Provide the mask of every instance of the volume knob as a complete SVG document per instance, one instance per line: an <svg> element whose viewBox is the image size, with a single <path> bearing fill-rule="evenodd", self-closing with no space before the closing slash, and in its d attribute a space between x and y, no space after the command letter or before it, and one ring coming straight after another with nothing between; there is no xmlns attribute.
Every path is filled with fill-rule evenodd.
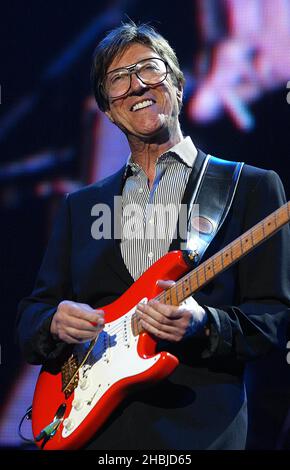
<svg viewBox="0 0 290 470"><path fill-rule="evenodd" d="M90 384L89 379L84 379L80 381L80 387L82 390L86 390L89 386Z"/></svg>
<svg viewBox="0 0 290 470"><path fill-rule="evenodd" d="M68 418L66 418L63 422L63 424L64 428L68 431L72 430L74 426L74 421L72 419Z"/></svg>
<svg viewBox="0 0 290 470"><path fill-rule="evenodd" d="M72 403L73 408L77 411L81 409L83 406L83 401L79 399L74 399Z"/></svg>

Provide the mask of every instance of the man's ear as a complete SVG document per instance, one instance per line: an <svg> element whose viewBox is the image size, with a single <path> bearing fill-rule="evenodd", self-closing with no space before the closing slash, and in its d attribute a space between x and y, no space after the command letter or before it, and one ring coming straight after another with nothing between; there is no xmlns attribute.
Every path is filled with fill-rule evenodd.
<svg viewBox="0 0 290 470"><path fill-rule="evenodd" d="M113 123L114 123L114 120L112 116L110 111L105 111L105 113L109 120Z"/></svg>
<svg viewBox="0 0 290 470"><path fill-rule="evenodd" d="M176 91L177 100L178 102L179 112L180 112L182 107L183 101L183 87L180 85L179 85Z"/></svg>
<svg viewBox="0 0 290 470"><path fill-rule="evenodd" d="M177 98L181 105L183 98L183 88L180 86L179 86L176 92Z"/></svg>

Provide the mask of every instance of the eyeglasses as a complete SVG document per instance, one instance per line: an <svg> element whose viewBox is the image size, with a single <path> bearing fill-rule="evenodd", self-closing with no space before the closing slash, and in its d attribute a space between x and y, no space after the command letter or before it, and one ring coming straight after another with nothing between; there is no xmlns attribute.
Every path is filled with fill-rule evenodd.
<svg viewBox="0 0 290 470"><path fill-rule="evenodd" d="M104 87L108 97L112 99L121 97L127 93L131 86L131 77L134 72L141 82L146 85L156 85L161 83L166 79L168 72L168 68L167 64L163 59L157 58L151 58L147 59L144 59L132 65L113 70L107 73L104 80Z"/></svg>

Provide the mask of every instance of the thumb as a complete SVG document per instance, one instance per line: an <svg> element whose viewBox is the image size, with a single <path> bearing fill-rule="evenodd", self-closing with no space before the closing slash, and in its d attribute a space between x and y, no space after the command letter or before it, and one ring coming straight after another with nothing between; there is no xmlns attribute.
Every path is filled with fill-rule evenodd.
<svg viewBox="0 0 290 470"><path fill-rule="evenodd" d="M163 289L167 289L171 287L175 284L175 281L171 280L158 280L157 283L157 285Z"/></svg>

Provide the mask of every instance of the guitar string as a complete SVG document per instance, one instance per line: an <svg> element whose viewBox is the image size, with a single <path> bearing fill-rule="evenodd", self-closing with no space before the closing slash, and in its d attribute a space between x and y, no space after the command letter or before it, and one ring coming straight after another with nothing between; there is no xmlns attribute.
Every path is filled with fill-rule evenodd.
<svg viewBox="0 0 290 470"><path fill-rule="evenodd" d="M114 347L114 344L110 344L110 340L108 340L108 346L100 345L99 343L99 347L95 352L96 355L94 355L94 350L98 344L98 343L103 342L104 342L104 338L102 337L102 333L100 333L100 335L97 341L92 350L94 357L95 362L96 362L101 359L104 353L105 352L109 350L113 347ZM123 337L122 330L118 330L120 331L114 335L114 341L119 342L121 336L122 337ZM81 351L79 352L82 357L84 357L87 352L87 349L85 352ZM92 357L92 355L89 356Z"/></svg>
<svg viewBox="0 0 290 470"><path fill-rule="evenodd" d="M206 283L198 281L198 278L202 277L207 283L214 277L211 275L207 278L206 270L210 267L212 272L214 272L214 276L231 265L235 260L235 258L239 258L241 254L246 254L247 251L243 250L242 243L249 239L250 234L253 239L251 242L251 247L254 247L256 243L253 237L254 233L249 233L244 239L241 237L228 245L223 249L221 253L217 254L198 267L197 269L192 271L176 282L174 286L156 296L155 299L166 300L167 295L171 296L170 289L175 290L175 295L177 299L180 297L184 299L183 289L184 291L184 282L193 283L194 280L189 278L195 278L195 289L191 289L191 293L199 287L201 287ZM120 331L119 328L123 328L121 324L116 324L110 332L110 334L116 334ZM223 256L227 256L227 252L230 252L231 259L228 265L224 265ZM215 272L214 265L219 263L221 267L216 274ZM132 316L136 313L134 312Z"/></svg>
<svg viewBox="0 0 290 470"><path fill-rule="evenodd" d="M207 262L204 263L195 270L192 271L182 278L176 282L174 286L156 296L155 299L161 299L165 300L166 296L170 295L170 290L176 289L176 298L183 296L183 290L182 283L189 280L190 275L191 276L199 277L203 276L206 281L206 276L205 271L207 267L213 265L213 261L210 262L211 257ZM122 330L123 326L122 323L126 320L122 320L122 321L116 324L110 331L110 335L115 334ZM241 248L235 250L235 253L232 252L232 258L238 255L237 254L241 253ZM201 283L196 282L196 288ZM231 246L227 246L227 250L228 252ZM135 310L131 315L131 319L134 314L135 314ZM220 254L219 258L222 258L222 254ZM207 280L211 280L212 276ZM229 244L232 245L234 244Z"/></svg>
<svg viewBox="0 0 290 470"><path fill-rule="evenodd" d="M221 272L223 268L226 269L229 265L235 261L235 258L239 258L241 254L245 254L248 252L243 249L242 243L251 237L252 238L250 247L254 247L256 243L261 240L254 240L254 233L249 233L244 237L239 237L238 241L236 240L228 245L219 253L210 258L196 269L187 274L182 278L176 282L174 286L166 291L162 292L155 297L156 300L161 299L165 300L166 296L170 295L170 289L175 290L176 298L180 297L184 298L183 291L184 287L183 286L184 282L190 282L189 278L194 276L197 280L195 283L196 287L202 287L203 283L197 281L199 277L203 277L206 281L210 281L213 276L210 276L207 280L205 271L210 267L214 266L215 262L221 265L221 269L219 269L217 274ZM227 256L227 252L229 252L232 259L228 265L224 266L223 256ZM114 334L118 332L118 329L120 325L118 324L109 332ZM214 271L214 267L210 270ZM117 327L117 330L113 329ZM132 316L136 313L134 312Z"/></svg>
<svg viewBox="0 0 290 470"><path fill-rule="evenodd" d="M198 279L201 275L207 283L211 281L213 277L232 265L234 262L239 260L242 256L247 254L249 250L266 239L268 234L265 235L265 228L269 221L275 223L275 229L278 229L280 225L271 214L271 215L265 218L263 223L260 222L236 239L227 245L221 250L199 266L199 267L187 274L177 281L173 287L167 290L174 289L176 290L176 297L183 296L183 283L191 278L195 276L196 288L201 288L206 282L199 283ZM227 265L224 265L223 255L224 257L229 252L232 259ZM210 267L214 274L207 279L206 274L206 270ZM216 261L216 264L220 263L221 268L216 273L214 267ZM249 249L242 244L247 243L247 239L250 239L251 243ZM262 238L259 238L259 234L262 229L263 234Z"/></svg>
<svg viewBox="0 0 290 470"><path fill-rule="evenodd" d="M182 290L182 297L184 297L183 293L184 283L186 281L190 282L190 277L195 276L197 280L202 271L206 282L211 280L217 274L228 267L230 267L236 260L235 258L239 259L258 243L266 239L265 230L266 220L270 221L274 218L270 216L266 217L263 223L258 223L257 225L229 244L227 246L196 269L192 271L176 282L176 283L173 287L168 289L168 291L175 289L176 293L176 298L178 298L178 290ZM115 336L114 340L117 340L119 334L122 333L124 337L124 319L122 321L116 324L110 332L110 336L114 335ZM231 258L229 265L224 266L223 255L227 256L227 252L230 252ZM206 269L209 265L214 273L214 276L210 276L209 280L206 277ZM104 352L112 347L109 343L109 347L104 347L98 352L99 356L97 360L101 358ZM215 274L214 263L215 261L220 262L221 268ZM166 290L154 298L166 300L165 299ZM255 239L258 230L262 230L263 234L262 238ZM247 243L250 238L250 246L244 251L243 242ZM275 220L275 230L281 224L277 224L277 220ZM134 311L130 318L131 320L135 313ZM196 282L196 286L198 287L200 283Z"/></svg>

